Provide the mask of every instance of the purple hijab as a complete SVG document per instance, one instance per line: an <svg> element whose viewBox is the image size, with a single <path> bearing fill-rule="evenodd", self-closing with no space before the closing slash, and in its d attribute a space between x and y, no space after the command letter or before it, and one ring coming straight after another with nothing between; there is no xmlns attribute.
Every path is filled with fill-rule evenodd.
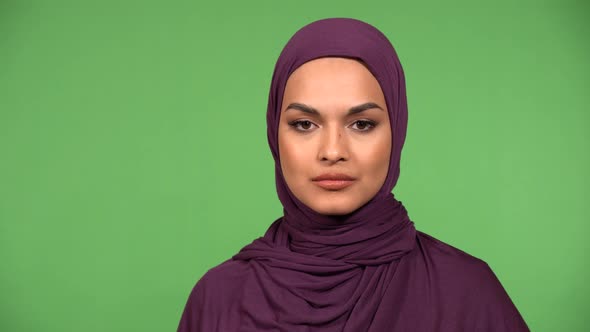
<svg viewBox="0 0 590 332"><path fill-rule="evenodd" d="M274 158L277 192L284 209L284 216L274 221L264 235L243 248L235 256L210 270L198 281L189 297L178 328L180 332L198 331L435 331L528 331L526 324L490 267L483 261L415 229L401 201L396 200L392 192L400 173L400 157L405 138L408 117L404 73L393 46L378 29L362 21L348 18L329 18L310 23L296 32L288 42L278 58L272 78L267 111L267 125L268 141ZM385 96L392 134L392 147L388 174L382 187L370 201L348 215L330 216L317 213L297 199L287 186L281 171L278 148L278 126L284 88L291 73L307 61L326 56L353 58L362 61L377 79Z"/></svg>

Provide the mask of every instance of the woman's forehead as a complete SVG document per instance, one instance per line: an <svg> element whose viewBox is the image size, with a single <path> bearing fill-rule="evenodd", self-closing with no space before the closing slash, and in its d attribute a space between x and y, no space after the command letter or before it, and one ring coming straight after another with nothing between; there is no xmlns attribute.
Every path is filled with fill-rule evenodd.
<svg viewBox="0 0 590 332"><path fill-rule="evenodd" d="M364 73L373 76L372 74L364 62L356 58L340 57L334 57L322 57L313 59L302 64L291 73L287 81L289 81L302 76L311 76L329 73L336 73L340 72L347 73Z"/></svg>
<svg viewBox="0 0 590 332"><path fill-rule="evenodd" d="M287 81L282 102L282 111L286 110L287 106L292 102L307 104L316 108L330 108L336 106L347 108L369 102L377 103L385 110L385 99L379 83L375 77L359 62L355 60L339 58L324 58L308 62L296 70Z"/></svg>

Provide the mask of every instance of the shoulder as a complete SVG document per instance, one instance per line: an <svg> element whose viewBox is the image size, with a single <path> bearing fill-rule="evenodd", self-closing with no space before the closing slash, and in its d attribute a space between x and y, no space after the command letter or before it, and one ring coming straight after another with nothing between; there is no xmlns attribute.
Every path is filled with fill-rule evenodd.
<svg viewBox="0 0 590 332"><path fill-rule="evenodd" d="M417 230L417 244L421 253L431 260L431 262L439 265L443 268L455 269L456 268L467 269L475 271L484 271L490 268L484 260L468 253L467 252L438 239L433 236Z"/></svg>
<svg viewBox="0 0 590 332"><path fill-rule="evenodd" d="M431 253L440 255L452 259L466 263L472 263L476 264L484 261L458 248L440 240L429 234L419 231L417 231L417 238L419 245L423 245L425 249L429 250Z"/></svg>
<svg viewBox="0 0 590 332"><path fill-rule="evenodd" d="M224 330L219 324L224 324L221 315L226 314L231 311L237 311L237 303L234 299L242 288L250 270L247 262L229 259L210 269L197 281L190 294L187 301L178 327L178 331L183 332Z"/></svg>
<svg viewBox="0 0 590 332"><path fill-rule="evenodd" d="M468 326L472 326L476 330L484 330L491 326L505 325L507 330L528 331L523 319L503 286L490 266L483 260L423 232L418 232L417 237L418 252L421 259L415 260L431 273L439 295L443 299L455 299L444 302L451 304L445 309L454 320L469 320Z"/></svg>
<svg viewBox="0 0 590 332"><path fill-rule="evenodd" d="M484 260L466 252L423 232L418 231L417 240L419 251L427 264L437 272L438 276L444 284L451 287L455 286L460 289L481 292L486 289L496 290L499 282L491 268Z"/></svg>
<svg viewBox="0 0 590 332"><path fill-rule="evenodd" d="M196 283L191 293L191 297L196 297L203 301L209 302L212 305L212 301L223 302L233 294L236 289L240 289L250 270L248 262L229 259L208 270Z"/></svg>

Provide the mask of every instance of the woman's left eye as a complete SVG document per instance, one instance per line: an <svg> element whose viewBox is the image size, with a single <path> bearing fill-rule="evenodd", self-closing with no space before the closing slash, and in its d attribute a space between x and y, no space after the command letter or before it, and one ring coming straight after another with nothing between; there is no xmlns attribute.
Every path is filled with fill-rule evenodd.
<svg viewBox="0 0 590 332"><path fill-rule="evenodd" d="M357 126L356 130L363 131L368 131L375 127L376 123L372 121L368 120L358 120L354 122L352 126L357 125Z"/></svg>
<svg viewBox="0 0 590 332"><path fill-rule="evenodd" d="M290 122L289 125L296 129L298 131L302 132L306 132L310 131L311 127L314 125L311 121L307 120L295 120L297 121Z"/></svg>

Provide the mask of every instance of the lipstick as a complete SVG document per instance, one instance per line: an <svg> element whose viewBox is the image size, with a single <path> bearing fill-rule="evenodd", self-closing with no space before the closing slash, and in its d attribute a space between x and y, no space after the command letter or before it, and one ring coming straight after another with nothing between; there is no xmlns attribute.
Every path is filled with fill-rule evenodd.
<svg viewBox="0 0 590 332"><path fill-rule="evenodd" d="M329 190L340 190L350 186L355 182L355 178L342 173L326 173L312 179L313 182L320 187Z"/></svg>

